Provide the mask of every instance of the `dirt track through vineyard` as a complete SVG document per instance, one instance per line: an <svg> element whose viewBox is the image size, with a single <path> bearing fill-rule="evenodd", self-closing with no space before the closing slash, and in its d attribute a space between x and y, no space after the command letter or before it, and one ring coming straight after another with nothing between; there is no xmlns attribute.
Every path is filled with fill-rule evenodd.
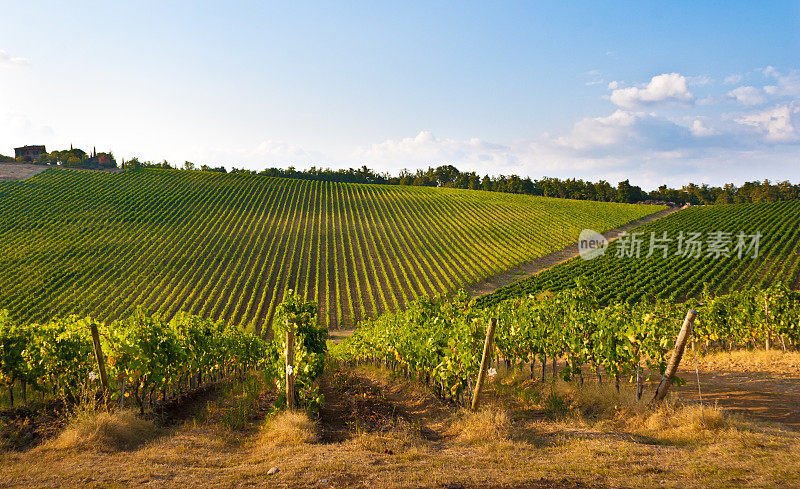
<svg viewBox="0 0 800 489"><path fill-rule="evenodd" d="M716 361L699 361L700 393L698 393L697 378L692 357L688 355L684 357L681 368L678 374L688 383L676 389L682 399L692 402L700 402L700 394L705 405L715 405L730 411L744 414L764 420L783 424L800 431L800 354L773 352L771 361L741 361L749 352L740 352L734 356L717 354ZM755 357L765 354L761 352L751 354Z"/></svg>
<svg viewBox="0 0 800 489"><path fill-rule="evenodd" d="M507 286L544 271L579 255L577 242L562 249L527 262L470 287L467 291L471 297L478 297L492 293L503 287ZM616 239L620 233L629 231L635 228L667 216L681 209L680 207L670 207L630 222L624 225L601 233L610 242Z"/></svg>

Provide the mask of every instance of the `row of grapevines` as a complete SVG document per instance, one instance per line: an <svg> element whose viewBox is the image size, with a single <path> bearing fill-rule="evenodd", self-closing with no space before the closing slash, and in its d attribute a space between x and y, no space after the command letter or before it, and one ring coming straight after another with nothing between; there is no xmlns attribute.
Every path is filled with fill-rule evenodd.
<svg viewBox="0 0 800 489"><path fill-rule="evenodd" d="M749 287L765 288L773 283L784 282L794 289L800 287L800 200L774 203L737 204L688 208L634 230L642 241L639 258L621 253L622 242L618 239L610 244L605 254L589 261L576 258L479 299L482 305L487 306L509 298L538 293L544 290L556 291L571 287L577 277L588 277L599 287L599 299L604 303L624 300L635 301L650 297L656 297L680 301L690 298L701 298L704 286L717 295ZM728 256L711 254L707 246L710 238L715 231L729 233ZM735 249L739 232L749 236L760 233L758 257L753 250L740 256ZM679 253L678 245L681 234L700 233L700 240L703 244L700 253ZM650 242L664 237L668 238L667 256L658 248L648 257Z"/></svg>
<svg viewBox="0 0 800 489"><path fill-rule="evenodd" d="M778 282L764 289L750 287L719 296L713 296L708 288L703 292L702 305L703 316L696 325L696 335L704 340L716 342L726 341L731 349L739 345L752 345L763 342L767 348L780 342L782 348L786 350L787 340L791 346L800 340L800 293L791 289L787 284Z"/></svg>
<svg viewBox="0 0 800 489"><path fill-rule="evenodd" d="M202 384L203 379L215 379L235 373L242 373L255 369L275 369L278 356L275 346L254 335L196 316L180 313L167 322L159 316L146 314L138 308L131 316L108 325L98 324L103 352L106 357L111 399L132 397L143 411L155 394L174 394L189 386ZM0 313L0 342L3 346L0 356L0 383L7 388L13 404L13 385L19 381L25 393L30 389L41 394L53 394L74 403L89 386L100 384L89 325L95 321L88 317L69 316L42 324L21 324L11 320L5 310Z"/></svg>
<svg viewBox="0 0 800 489"><path fill-rule="evenodd" d="M159 314L149 315L140 307L130 316L107 325L98 322L102 349L107 359L110 400L123 401L132 396L142 411L153 402L153 396L160 394L162 398L180 395L183 391L223 377L240 377L250 371L259 370L280 383L279 373L285 374L285 336L279 334L273 342L224 323L181 312L166 321ZM42 395L54 395L75 403L85 392L93 392L100 384L89 325L95 321L88 317L69 316L42 324L20 323L11 319L6 309L0 312L0 385L8 389L10 403L14 403L14 386L19 385L24 399L29 391ZM290 293L279 307L280 323L296 325L295 347L296 352L294 369L297 375L300 401L313 408L322 402L314 382L322 372L326 347L327 330L316 325L316 305Z"/></svg>
<svg viewBox="0 0 800 489"><path fill-rule="evenodd" d="M161 314L167 321L180 311L265 331L277 320L277 308L288 288L323 307L317 320L322 324L351 325L360 319L403 308L417 295L447 294L571 243L584 226L603 231L656 211L659 207L555 199L467 190L313 182L251 175L152 169L140 169L115 173L49 169L27 180L3 184L0 194L0 301L17 321L41 322L79 312L108 322L130 315L138 304Z"/></svg>
<svg viewBox="0 0 800 489"><path fill-rule="evenodd" d="M566 379L577 377L583 380L584 367L593 368L600 379L603 373L616 379L627 376L636 381L637 395L641 395L641 375L663 374L666 367L666 356L674 341L688 306L700 310L695 336L700 340L750 343L772 337L795 344L800 342L800 294L781 284L762 290L751 289L681 305L668 301L615 302L603 306L597 299L599 290L578 279L577 286L554 294L522 297L503 301L491 307L481 308L461 294L451 301L440 298L416 300L404 312L385 315L362 323L352 336L335 347L331 354L342 361L379 363L434 386L443 397L459 401L470 391L479 367L481 349L489 317L498 320L495 343L498 353L512 365L530 363L532 377L537 360L544 368L548 360L563 360L562 376Z"/></svg>

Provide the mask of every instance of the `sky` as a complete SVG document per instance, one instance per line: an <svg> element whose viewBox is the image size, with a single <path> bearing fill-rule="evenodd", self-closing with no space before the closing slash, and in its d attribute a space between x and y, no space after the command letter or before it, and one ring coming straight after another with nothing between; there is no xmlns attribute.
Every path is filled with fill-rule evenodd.
<svg viewBox="0 0 800 489"><path fill-rule="evenodd" d="M116 157L255 169L277 166L346 168L364 166L390 173L446 164L479 174L622 180L650 189L662 184L679 187L689 182L717 185L767 179L800 183L800 2L645 2L315 2L101 1L57 2L0 0L0 154L12 154L15 146L44 143L49 150L75 147L113 152Z"/></svg>

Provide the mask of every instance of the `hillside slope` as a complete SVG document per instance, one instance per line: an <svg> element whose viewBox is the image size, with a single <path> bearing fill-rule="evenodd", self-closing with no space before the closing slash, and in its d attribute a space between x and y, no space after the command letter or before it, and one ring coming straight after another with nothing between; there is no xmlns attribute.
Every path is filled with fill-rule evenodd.
<svg viewBox="0 0 800 489"><path fill-rule="evenodd" d="M656 211L661 207L576 201L463 190L331 183L228 174L145 169L116 173L50 169L23 182L0 182L0 305L22 320L40 320L73 312L89 313L102 320L114 319L141 305L169 316L180 310L258 327L269 324L286 289L293 289L321 304L321 320L332 325L351 324L359 318L399 308L418 295L453 291L570 244L584 227L606 230Z"/></svg>
<svg viewBox="0 0 800 489"><path fill-rule="evenodd" d="M480 298L480 304L490 305L506 298L522 296L547 290L556 291L573 286L576 277L586 277L601 289L601 300L636 300L646 297L670 298L679 301L691 297L700 297L705 283L710 291L722 293L749 285L764 286L777 281L785 282L796 289L800 284L800 201L739 204L692 207L632 230L642 235L612 242L604 255L588 261L576 258ZM695 246L689 244L690 233L700 233L696 240L700 242L699 257ZM756 233L760 234L758 256L755 256L754 237ZM667 246L666 259L663 248L655 247L650 257L650 244ZM744 235L741 257L738 248L740 232ZM640 240L639 257L635 255L635 240ZM683 244L679 254L679 239L683 231ZM716 232L731 233L717 236Z"/></svg>

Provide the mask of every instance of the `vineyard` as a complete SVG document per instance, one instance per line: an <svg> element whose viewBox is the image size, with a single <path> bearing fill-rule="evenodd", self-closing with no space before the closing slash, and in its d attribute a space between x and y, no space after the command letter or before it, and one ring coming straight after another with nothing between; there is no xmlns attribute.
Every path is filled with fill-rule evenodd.
<svg viewBox="0 0 800 489"><path fill-rule="evenodd" d="M140 307L130 317L107 324L97 324L92 318L73 315L43 324L19 323L11 319L7 310L0 310L0 385L7 394L7 405L14 406L15 396L24 404L31 393L36 400L55 397L72 404L90 401L85 397L101 389L101 380L108 384L104 399L116 405L138 405L141 413L155 401L179 398L185 393L221 379L240 379L257 370L267 379L274 381L285 376L286 358L282 354L286 347L286 337L280 333L272 342L230 325L179 312L169 322L157 315L148 315ZM296 331L294 338L296 381L299 400L312 409L322 402L312 383L322 373L326 348L327 329L316 326L316 304L304 301L297 295L288 295L278 308L282 333L290 322ZM92 324L98 331L100 354L107 361L100 370L91 333ZM101 377L107 367L107 380Z"/></svg>
<svg viewBox="0 0 800 489"><path fill-rule="evenodd" d="M352 363L367 362L393 369L431 386L444 398L464 405L464 396L472 391L480 364L480 353L490 318L497 319L496 347L498 355L510 366L530 366L530 377L539 376L533 367L539 363L543 382L548 360L552 361L554 378L559 360L565 361L560 373L564 380L584 379L584 366L594 373L601 384L603 376L613 379L619 389L621 377L635 386L637 398L642 396L643 380L660 377L665 373L667 354L674 342L688 307L700 310L694 337L699 341L729 349L746 346L778 344L785 350L800 343L800 294L780 284L764 289L750 288L715 297L706 294L702 303L694 300L682 305L669 301L614 302L603 307L597 299L600 290L579 279L577 286L554 294L505 300L491 307L479 308L463 294L451 301L438 298L417 301L405 311L366 321L347 339L332 350L331 354L343 361Z"/></svg>
<svg viewBox="0 0 800 489"><path fill-rule="evenodd" d="M337 184L244 175L146 169L110 174L50 169L25 182L0 183L0 281L0 358L0 486L115 485L345 487L427 487L432 479L451 487L581 487L584 481L610 487L653 486L668 480L676 487L730 487L744 481L757 488L797 480L797 434L790 429L798 395L793 386L800 343L800 294L797 290L796 206L787 203L684 209L615 240L603 256L587 261L577 259L534 276L533 281L559 273L549 287L530 287L531 279L483 298L470 298L462 287L573 242L581 228L613 228L659 207L604 204L443 189ZM786 429L739 418L710 403L683 402L686 389L701 395L697 359L708 352L726 364L738 353L779 362L785 370L772 374L750 361L748 377L779 387L756 394ZM693 379L677 369L673 347L688 309L697 310L687 354L695 353ZM328 324L359 326L339 344L328 340ZM670 379L685 389L658 404L651 388L671 385ZM711 378L725 369L705 372L702 395L716 395ZM628 281L636 272L639 263L653 280ZM663 247L648 251L650 229ZM746 390L737 375L734 397Z"/></svg>
<svg viewBox="0 0 800 489"><path fill-rule="evenodd" d="M525 296L546 290L554 292L572 287L576 278L587 277L597 286L599 302L636 301L647 298L661 298L676 301L701 297L705 286L709 292L723 294L749 287L765 287L777 282L786 283L793 288L800 286L800 200L776 203L738 204L688 208L633 230L642 234L635 238L641 240L639 258L629 252L630 236L625 240L612 241L604 255L588 261L576 258L479 299L481 305L488 306L508 298ZM754 249L740 255L736 250L739 232L750 236L760 232L758 256L754 256ZM690 233L699 233L700 247L679 254L679 239L683 235L686 242ZM711 239L718 232L729 233L723 247L729 257L710 249ZM651 242L666 247L655 249L649 258ZM753 240L744 240L748 247Z"/></svg>
<svg viewBox="0 0 800 489"><path fill-rule="evenodd" d="M258 331L272 323L285 290L291 289L320 305L319 323L336 327L389 311L401 310L418 296L448 293L573 243L582 228L609 229L656 211L661 207L576 201L465 190L347 184L192 171L141 169L117 173L49 169L23 182L0 182L0 303L16 321L41 322L78 312L108 322L131 315L138 305L169 320L181 311L232 324L248 326Z"/></svg>
<svg viewBox="0 0 800 489"><path fill-rule="evenodd" d="M100 324L102 350L106 354L111 387L108 399L122 405L127 397L130 404L136 402L142 411L153 403L153 396L167 398L182 390L200 386L205 381L255 369L273 368L277 360L277 350L257 336L194 316L179 313L168 323L157 316L149 316L140 310L129 317L106 327ZM29 392L44 399L46 395L64 399L71 404L84 400L84 394L100 387L100 376L95 358L90 327L93 319L71 316L42 324L20 324L10 319L6 310L0 312L0 384L7 390L9 405L14 406L15 394L23 404L27 401Z"/></svg>

